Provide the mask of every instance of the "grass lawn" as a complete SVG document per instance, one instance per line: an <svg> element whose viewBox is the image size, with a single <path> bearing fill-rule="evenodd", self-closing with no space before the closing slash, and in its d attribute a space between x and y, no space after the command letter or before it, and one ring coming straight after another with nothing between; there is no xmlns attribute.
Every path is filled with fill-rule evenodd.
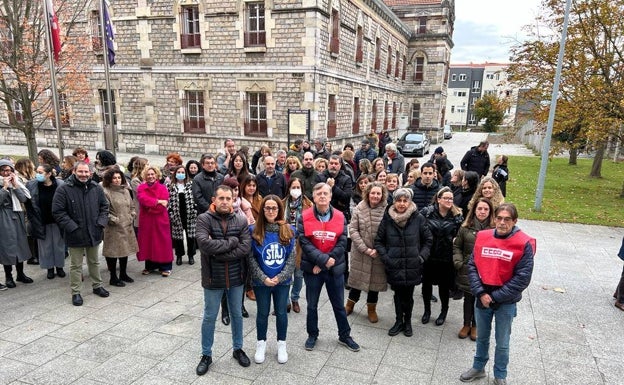
<svg viewBox="0 0 624 385"><path fill-rule="evenodd" d="M506 201L516 204L521 218L550 221L602 225L624 227L624 199L619 198L624 180L624 163L614 163L609 160L604 160L602 167L602 178L592 178L588 176L592 163L592 159L578 159L578 164L574 166L568 165L568 158L553 158L548 165L546 180L541 212L534 211L536 190L540 166L540 157L528 157L512 156L509 160L510 178L507 183L507 194Z"/></svg>

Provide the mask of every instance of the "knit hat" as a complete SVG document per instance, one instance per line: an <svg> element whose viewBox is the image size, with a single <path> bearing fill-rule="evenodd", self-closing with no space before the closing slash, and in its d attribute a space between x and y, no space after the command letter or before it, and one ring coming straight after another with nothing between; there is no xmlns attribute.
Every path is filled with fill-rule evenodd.
<svg viewBox="0 0 624 385"><path fill-rule="evenodd" d="M11 167L12 171L14 171L15 170L13 162L7 159L0 159L0 168L7 166Z"/></svg>
<svg viewBox="0 0 624 385"><path fill-rule="evenodd" d="M434 152L436 154L442 154L444 151L444 149L440 146L436 148Z"/></svg>

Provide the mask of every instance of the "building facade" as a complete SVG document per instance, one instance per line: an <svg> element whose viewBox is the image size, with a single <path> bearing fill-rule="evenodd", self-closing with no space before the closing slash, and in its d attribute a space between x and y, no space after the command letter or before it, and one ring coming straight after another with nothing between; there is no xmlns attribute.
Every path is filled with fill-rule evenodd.
<svg viewBox="0 0 624 385"><path fill-rule="evenodd" d="M435 130L445 122L446 91L454 18L453 0L276 0L175 0L116 0L108 8L114 31L115 64L110 70L112 117L108 110L108 97L103 60L106 39L102 39L99 1L91 1L72 32L90 34L92 44L85 48L92 51L90 98L73 99L71 94L63 95L63 133L66 148L81 146L99 149L115 147L124 152L165 154L174 150L186 155L218 152L222 147L227 137L256 150L264 143L273 148L283 148L297 137L322 137L337 145L357 140L371 131L389 130L395 138L400 129ZM36 134L40 146L55 146L56 134L51 122ZM4 130L4 143L23 143L23 133Z"/></svg>
<svg viewBox="0 0 624 385"><path fill-rule="evenodd" d="M500 98L509 98L509 107L505 114L503 125L510 126L515 125L516 110L519 90L515 88L508 82L506 70L507 64L490 63L476 64L451 64L450 69L450 78L448 85L446 104L446 124L456 127L464 127L475 126L479 124L474 114L475 102L485 95L492 94Z"/></svg>

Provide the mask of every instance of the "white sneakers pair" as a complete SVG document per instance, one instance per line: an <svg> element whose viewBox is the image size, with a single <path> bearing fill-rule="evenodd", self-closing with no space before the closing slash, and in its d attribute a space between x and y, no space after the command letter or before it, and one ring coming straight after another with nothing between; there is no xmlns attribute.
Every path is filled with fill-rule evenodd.
<svg viewBox="0 0 624 385"><path fill-rule="evenodd" d="M254 359L257 364L261 364L265 361L266 349L266 340L258 340L257 342L255 355ZM278 363L283 364L288 361L288 355L285 341L279 341L278 339L277 346L277 357Z"/></svg>

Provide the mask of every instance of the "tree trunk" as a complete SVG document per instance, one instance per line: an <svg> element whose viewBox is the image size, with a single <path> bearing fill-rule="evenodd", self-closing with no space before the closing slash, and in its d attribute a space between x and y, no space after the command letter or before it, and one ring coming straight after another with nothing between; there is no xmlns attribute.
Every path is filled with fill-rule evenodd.
<svg viewBox="0 0 624 385"><path fill-rule="evenodd" d="M595 177L600 178L601 176L601 172L602 162L604 158L605 150L606 145L605 142L600 142L597 149L589 176L591 177Z"/></svg>
<svg viewBox="0 0 624 385"><path fill-rule="evenodd" d="M620 194L620 198L624 198L624 181L622 185L622 190Z"/></svg>
<svg viewBox="0 0 624 385"><path fill-rule="evenodd" d="M578 149L574 148L570 148L569 151L569 160L568 164L571 165L577 165L577 163Z"/></svg>
<svg viewBox="0 0 624 385"><path fill-rule="evenodd" d="M28 155L31 160L36 165L38 165L38 154L37 156L38 151L35 133L35 129L31 126L32 127L23 127L23 131L25 135L28 151Z"/></svg>

